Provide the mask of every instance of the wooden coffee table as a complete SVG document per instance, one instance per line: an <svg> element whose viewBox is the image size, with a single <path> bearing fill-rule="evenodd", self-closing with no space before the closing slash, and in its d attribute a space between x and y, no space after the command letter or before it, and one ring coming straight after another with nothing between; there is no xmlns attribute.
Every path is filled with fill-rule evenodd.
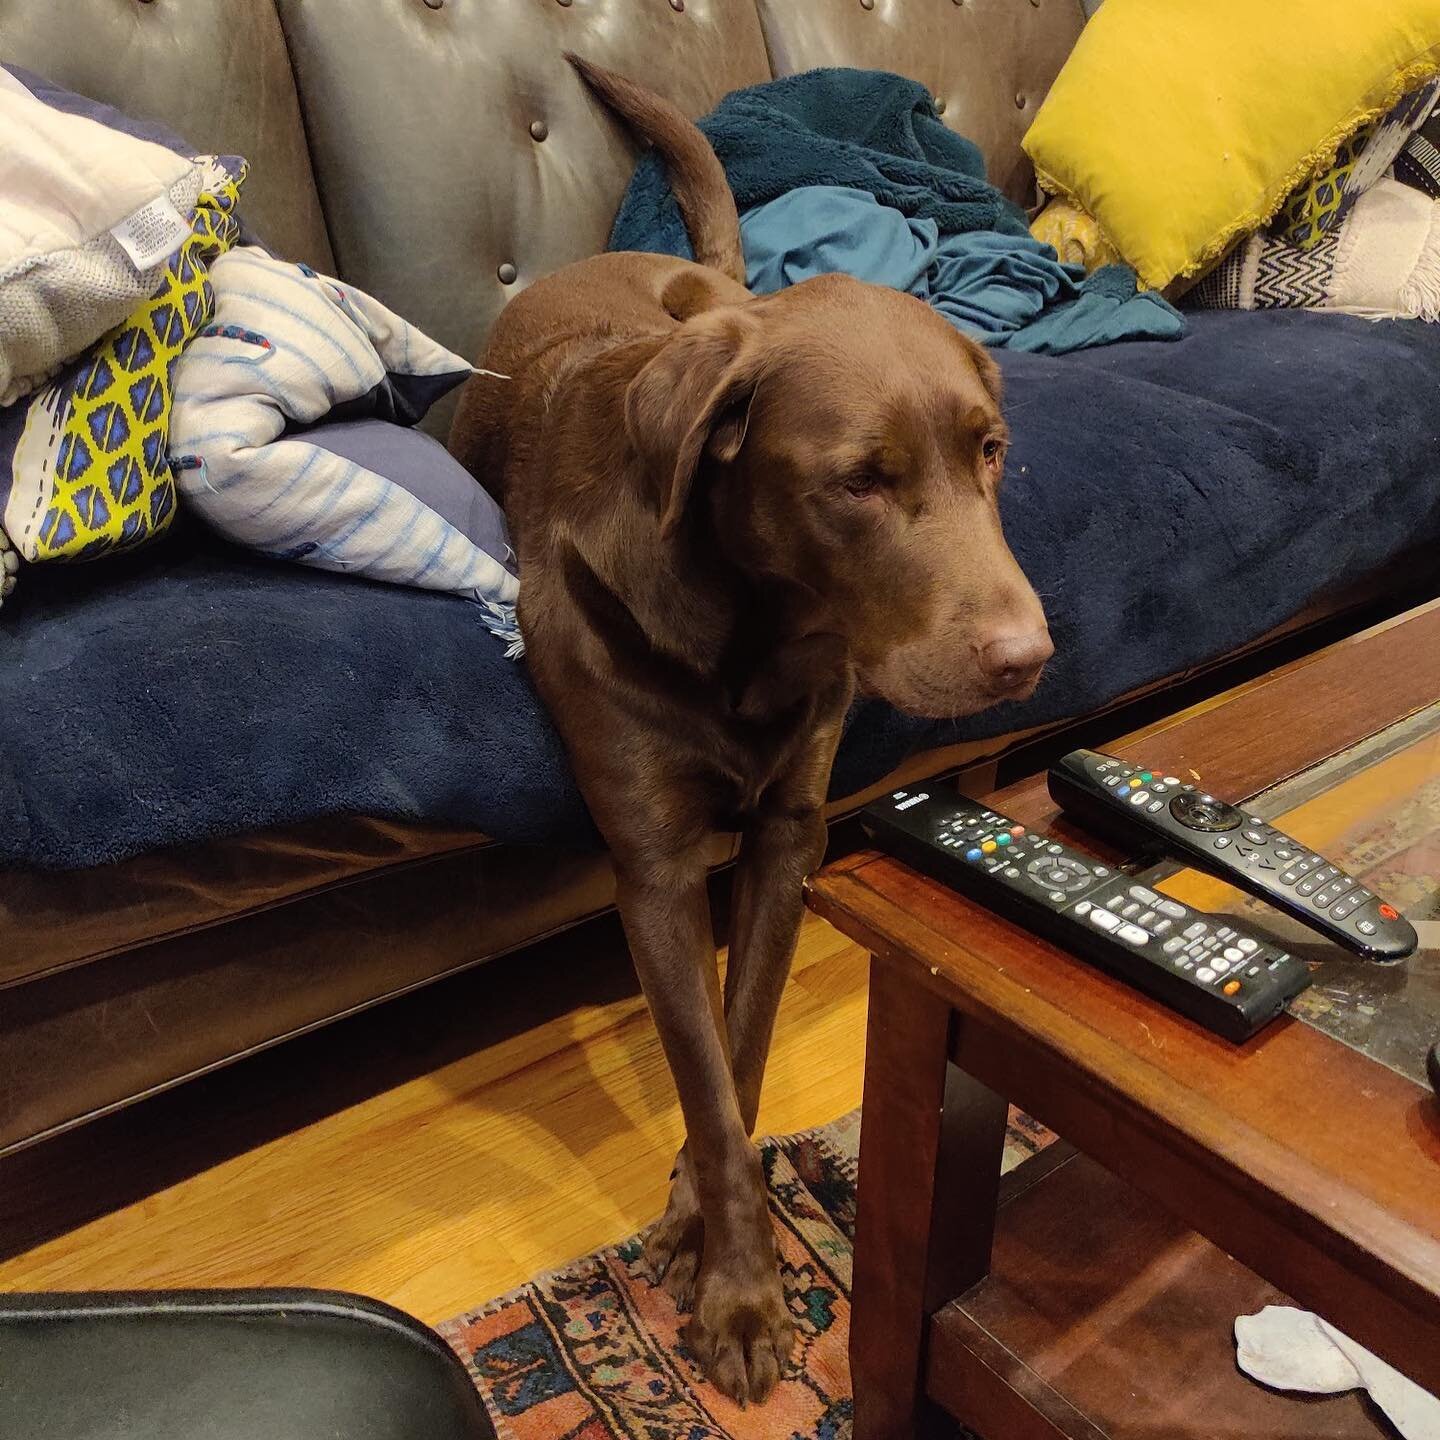
<svg viewBox="0 0 1440 1440"><path fill-rule="evenodd" d="M1234 1365L1233 1318L1274 1302L1314 1309L1427 1388L1440 1394L1440 1109L1406 1047L1440 1011L1409 1014L1402 990L1440 997L1436 922L1421 923L1422 950L1404 971L1362 966L1273 928L1308 957L1326 955L1327 986L1310 991L1310 1014L1350 1042L1287 1016L1240 1048L1214 1037L1112 978L889 858L861 852L825 869L809 884L809 905L873 953L851 1334L856 1440L911 1440L945 1411L989 1440L1218 1437L1310 1440L1390 1434L1358 1396L1310 1401L1267 1391ZM1243 799L1286 780L1311 794L1306 806L1257 807L1322 850L1344 827L1323 827L1330 766L1339 797L1366 771L1364 748L1410 733L1436 776L1416 793L1440 828L1440 601L1299 661L1207 704L1100 747ZM1060 820L1040 774L985 797L998 810L1113 862L1121 857ZM1010 1101L1062 1137L1001 1180L999 1163ZM1401 1065L1365 1040L1366 1016L1396 1008ZM1390 989L1371 1006L1345 1007L1346 978ZM1440 845L1421 891L1439 922ZM1165 884L1184 895L1185 875Z"/></svg>

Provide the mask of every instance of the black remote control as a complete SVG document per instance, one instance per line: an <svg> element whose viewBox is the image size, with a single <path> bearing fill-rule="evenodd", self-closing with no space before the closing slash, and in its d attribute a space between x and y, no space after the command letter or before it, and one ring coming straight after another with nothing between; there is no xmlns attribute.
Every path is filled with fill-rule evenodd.
<svg viewBox="0 0 1440 1440"><path fill-rule="evenodd" d="M1085 749L1073 750L1048 772L1050 796L1066 811L1088 827L1128 849L1160 850L1276 906L1346 949L1370 959L1398 960L1414 952L1419 941L1415 930L1397 910L1329 862L1264 821L1179 779Z"/></svg>
<svg viewBox="0 0 1440 1440"><path fill-rule="evenodd" d="M861 822L878 844L921 871L1087 959L1219 1035L1238 1043L1247 1039L1280 1014L1286 1003L1311 983L1305 962L1144 886L1133 879L958 795L941 795L922 790L897 792L863 809Z"/></svg>

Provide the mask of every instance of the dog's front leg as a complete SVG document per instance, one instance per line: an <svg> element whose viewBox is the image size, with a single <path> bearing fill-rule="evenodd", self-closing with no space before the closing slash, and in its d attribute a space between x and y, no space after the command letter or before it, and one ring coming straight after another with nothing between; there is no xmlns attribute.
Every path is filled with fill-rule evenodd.
<svg viewBox="0 0 1440 1440"><path fill-rule="evenodd" d="M687 1129L686 1179L694 1188L704 1226L704 1250L686 1339L713 1383L737 1402L764 1399L776 1384L793 1342L793 1329L781 1289L761 1165L737 1100L714 961L703 853L698 848L678 857L617 857L619 906L632 954L676 1084Z"/></svg>

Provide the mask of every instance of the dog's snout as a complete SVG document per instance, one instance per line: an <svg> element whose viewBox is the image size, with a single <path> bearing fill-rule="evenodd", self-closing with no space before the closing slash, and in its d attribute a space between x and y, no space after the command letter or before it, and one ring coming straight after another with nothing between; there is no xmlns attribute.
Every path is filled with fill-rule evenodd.
<svg viewBox="0 0 1440 1440"><path fill-rule="evenodd" d="M1033 689L1045 664L1052 656L1054 648L1047 628L1043 626L996 635L983 644L979 651L980 666L989 682L998 694L1006 695Z"/></svg>

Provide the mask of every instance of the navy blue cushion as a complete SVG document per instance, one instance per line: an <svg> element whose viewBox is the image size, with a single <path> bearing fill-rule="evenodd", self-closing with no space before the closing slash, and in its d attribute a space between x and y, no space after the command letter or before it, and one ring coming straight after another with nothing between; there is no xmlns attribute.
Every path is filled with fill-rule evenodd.
<svg viewBox="0 0 1440 1440"><path fill-rule="evenodd" d="M36 566L0 625L0 864L88 866L157 846L326 814L353 812L470 825L504 840L591 844L596 841L555 734L527 679L466 600L265 564L185 536L96 576ZM1433 400L1440 377L1440 327L1294 312L1196 314L1180 343L1126 343L1063 357L1002 353L1014 439L1003 502L1008 535L1049 611L1058 652L1036 697L958 722L915 721L873 701L856 707L836 766L834 794L874 781L914 748L1071 716L1254 639L1319 596L1440 539L1440 462Z"/></svg>

